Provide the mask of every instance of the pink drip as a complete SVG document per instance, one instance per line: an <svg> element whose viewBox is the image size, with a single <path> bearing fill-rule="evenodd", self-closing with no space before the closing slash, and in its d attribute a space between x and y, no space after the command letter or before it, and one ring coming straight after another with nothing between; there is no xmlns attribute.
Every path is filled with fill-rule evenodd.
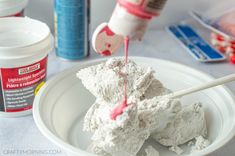
<svg viewBox="0 0 235 156"><path fill-rule="evenodd" d="M127 74L124 79L124 96L122 102L116 107L111 111L110 116L112 120L116 120L117 116L121 115L126 107L128 106L127 101ZM129 43L129 39L130 38L126 37L124 39L124 43L125 49L124 47L125 53L125 65L127 68L128 62L128 53Z"/></svg>

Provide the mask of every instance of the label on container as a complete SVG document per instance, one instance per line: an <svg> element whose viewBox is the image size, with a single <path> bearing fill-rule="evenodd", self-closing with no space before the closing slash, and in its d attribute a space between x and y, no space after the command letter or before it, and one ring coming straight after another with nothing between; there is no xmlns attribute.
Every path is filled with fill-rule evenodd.
<svg viewBox="0 0 235 156"><path fill-rule="evenodd" d="M46 57L40 61L30 65L14 68L0 68L0 79L1 83L0 88L1 86L0 93L0 111L5 112L18 112L27 110L32 108L33 101L35 96L46 80L47 66L47 57Z"/></svg>
<svg viewBox="0 0 235 156"><path fill-rule="evenodd" d="M185 24L181 24L177 25L173 25L168 27L167 29L170 33L187 51L188 52L197 60L201 62L209 62L222 61L226 59L226 57L218 51L209 45L198 33L194 31L194 29L189 26Z"/></svg>

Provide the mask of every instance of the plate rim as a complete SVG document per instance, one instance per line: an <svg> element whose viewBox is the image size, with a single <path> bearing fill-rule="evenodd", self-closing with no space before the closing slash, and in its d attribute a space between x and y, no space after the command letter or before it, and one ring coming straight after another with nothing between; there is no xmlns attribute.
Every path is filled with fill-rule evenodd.
<svg viewBox="0 0 235 156"><path fill-rule="evenodd" d="M57 82L60 77L60 79L65 77L66 73L70 73L72 71L76 69L80 69L88 66L89 65L98 63L103 62L107 60L107 58L97 58L99 59L87 60L81 61L80 63L70 68L64 70L51 77L42 87L36 96L33 105L33 116L35 123L37 127L44 136L53 143L58 146L62 149L67 152L72 153L75 155L80 154L88 156L96 156L96 155L85 151L75 147L65 142L50 131L44 123L41 117L40 116L40 97L47 91L47 87L50 87L51 84L55 83L56 80ZM177 67L184 68L185 71L193 71L203 75L204 78L212 80L216 78L204 72L188 66L177 62L161 59L148 57L134 56L130 56L130 59L137 60L141 60L145 59L149 60L156 61L166 64L176 65ZM228 135L216 146L210 150L206 152L201 152L194 154L189 154L192 156L198 156L198 154L206 155L211 154L215 152L228 143L235 135L235 120L234 122L234 126ZM224 89L234 102L235 103L235 96L233 92L226 86L224 85L219 86ZM118 57L109 57L112 58L124 58L120 56ZM235 105L233 106L235 109Z"/></svg>

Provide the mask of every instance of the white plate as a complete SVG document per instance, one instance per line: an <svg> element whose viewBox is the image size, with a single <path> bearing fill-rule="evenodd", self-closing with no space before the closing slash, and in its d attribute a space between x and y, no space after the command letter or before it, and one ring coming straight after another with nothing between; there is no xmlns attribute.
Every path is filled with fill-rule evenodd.
<svg viewBox="0 0 235 156"><path fill-rule="evenodd" d="M96 64L105 60L96 60L85 63L84 64L65 71L59 74L47 82L40 91L35 100L33 110L34 119L41 132L50 140L72 155L85 156L93 155L85 152L85 150L89 143L91 134L82 131L82 121L85 113L93 103L95 99L83 86L80 80L76 78L76 73L79 69ZM189 104L200 101L205 109L208 128L209 133L208 138L212 142L210 146L200 152L192 154L197 156L208 154L216 150L225 144L234 136L235 130L235 103L233 95L225 86L220 86L197 93L192 94L181 99L183 104ZM175 63L163 60L140 57L131 57L131 59L137 62L137 64L145 66L151 66L156 72L156 78L160 80L166 87L172 90L178 90L212 80L213 78L203 73L191 68ZM171 156L176 155L157 143L150 139L147 144L152 144L159 151L161 156ZM186 151L183 156L189 155L190 148L186 146L183 147Z"/></svg>

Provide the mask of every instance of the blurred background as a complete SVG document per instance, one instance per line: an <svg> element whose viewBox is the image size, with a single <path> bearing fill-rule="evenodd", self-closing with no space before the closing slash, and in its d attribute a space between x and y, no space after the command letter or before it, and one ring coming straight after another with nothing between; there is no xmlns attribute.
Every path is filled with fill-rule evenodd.
<svg viewBox="0 0 235 156"><path fill-rule="evenodd" d="M176 23L181 20L186 18L189 16L188 13L189 10L195 10L199 11L204 14L206 14L210 8L216 9L213 7L215 6L222 6L223 4L227 4L226 1L232 1L230 0L224 0L221 2L221 0L168 0L167 4L163 11L161 16L157 19L154 19L151 23L150 28L152 29L156 29L161 28L166 25ZM47 23L53 31L53 0L30 0L29 4L26 10L26 15L30 15L30 17L38 19ZM111 15L112 12L116 3L116 0L91 0L91 30L94 30L95 27L101 23L108 20ZM218 3L221 3L221 5L218 5Z"/></svg>

